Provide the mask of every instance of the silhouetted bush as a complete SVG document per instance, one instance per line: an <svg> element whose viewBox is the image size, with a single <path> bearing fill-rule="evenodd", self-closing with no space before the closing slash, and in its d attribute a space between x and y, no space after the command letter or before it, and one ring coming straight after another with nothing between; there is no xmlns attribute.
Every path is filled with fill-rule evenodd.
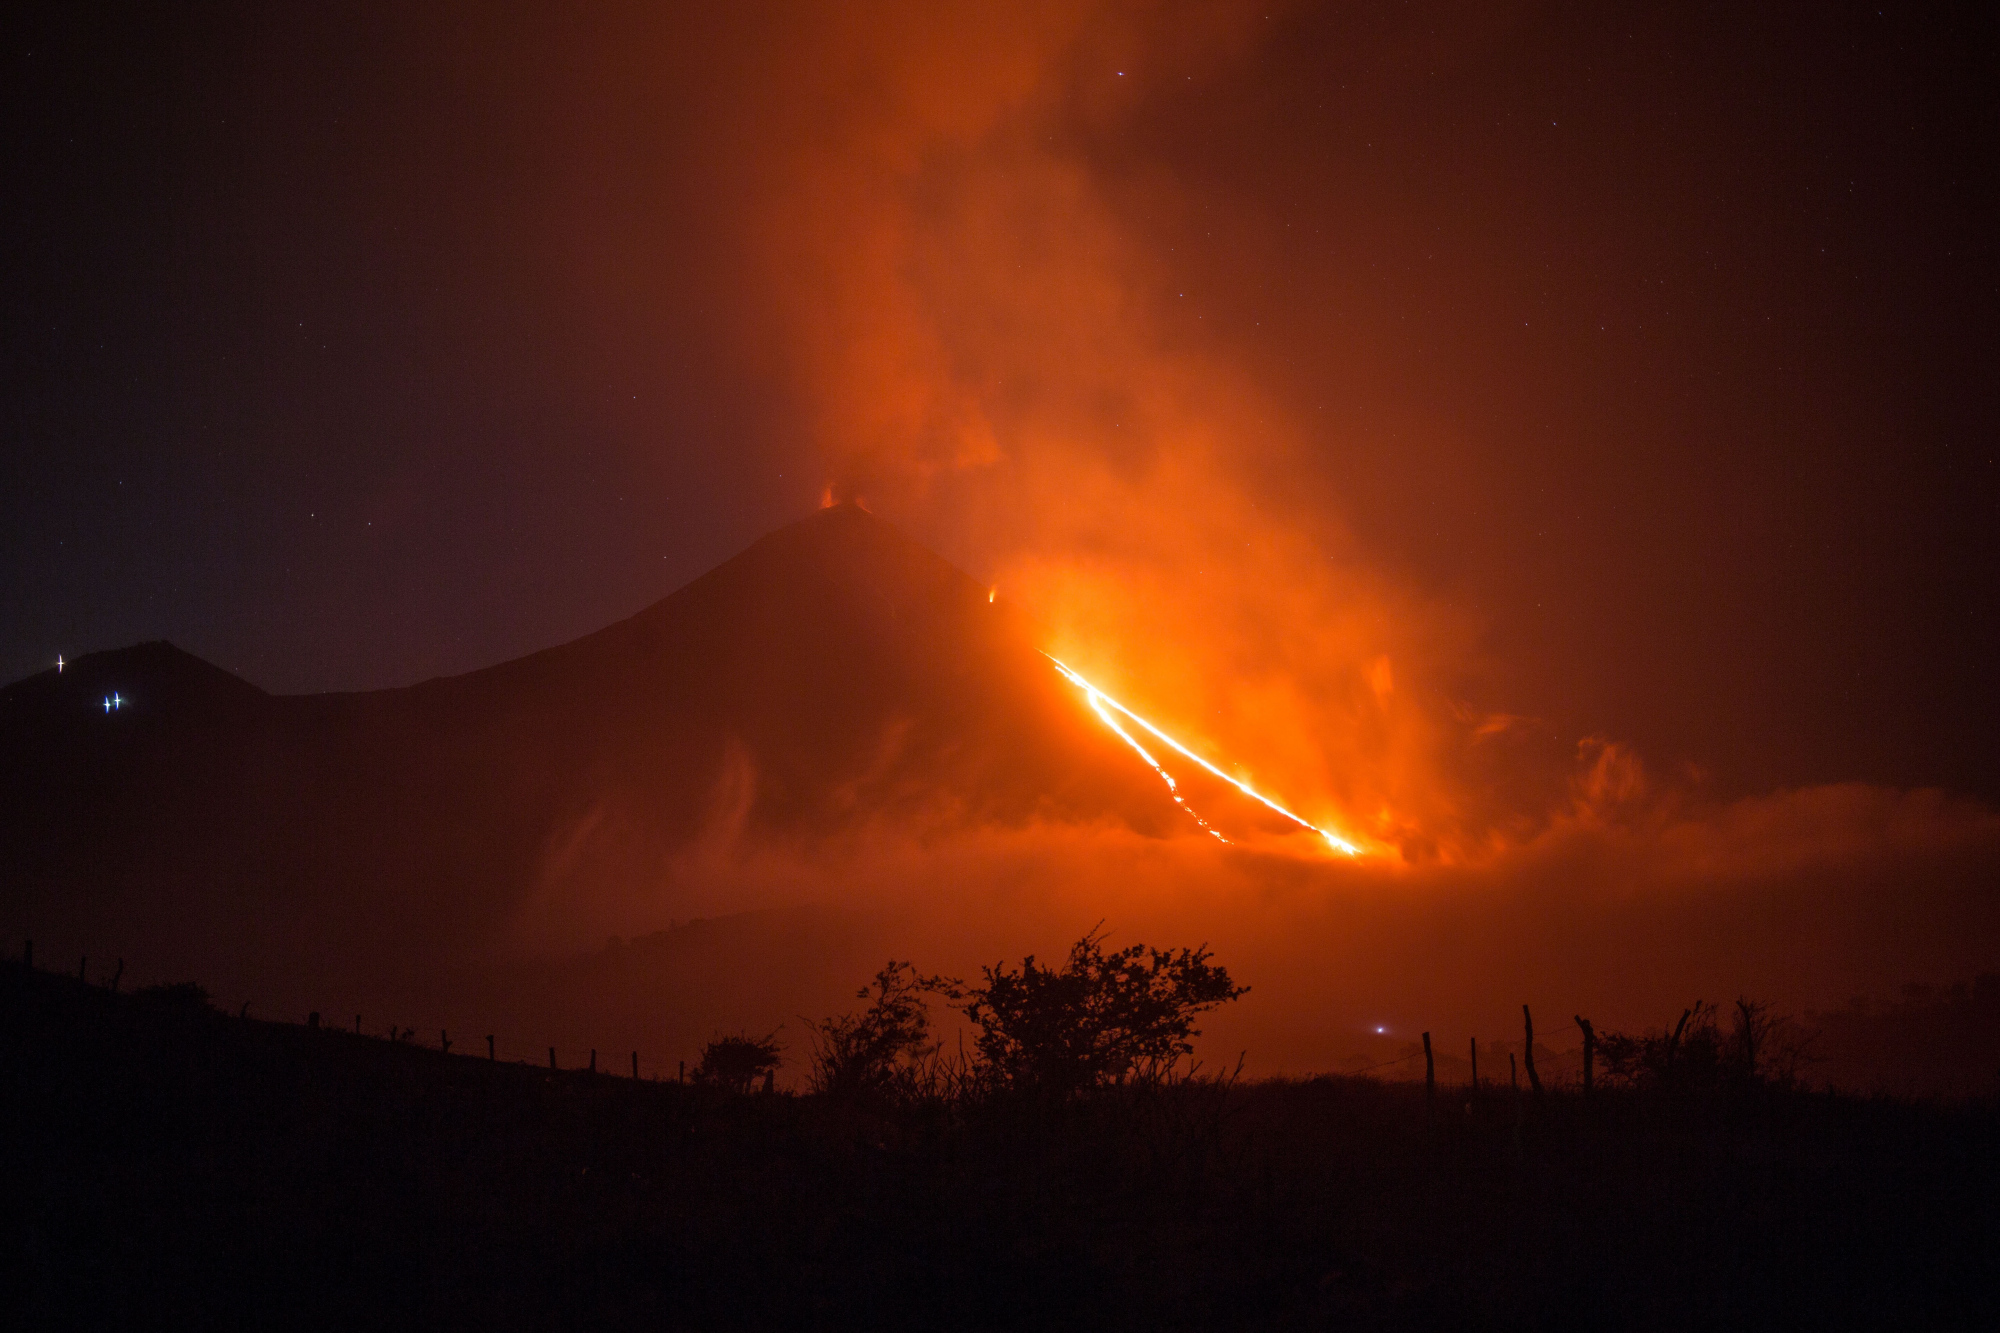
<svg viewBox="0 0 2000 1333"><path fill-rule="evenodd" d="M910 963L891 960L877 973L873 986L862 986L856 997L870 1002L865 1010L823 1020L808 1029L813 1050L808 1084L813 1092L841 1095L876 1094L902 1099L940 1090L939 1045L931 1041L928 996L935 994L960 999L962 983L936 976L921 976Z"/></svg>
<svg viewBox="0 0 2000 1333"><path fill-rule="evenodd" d="M1597 1048L1607 1082L1642 1090L1690 1095L1713 1095L1763 1083L1794 1084L1810 1043L1790 1020L1771 1013L1768 1004L1739 998L1732 1009L1726 1030L1717 1007L1697 1001L1672 1028L1644 1034L1606 1033L1599 1036Z"/></svg>
<svg viewBox="0 0 2000 1333"><path fill-rule="evenodd" d="M696 1082L717 1085L738 1093L747 1093L756 1081L773 1072L781 1062L781 1049L774 1033L761 1040L742 1035L719 1037L705 1044L694 1074Z"/></svg>
<svg viewBox="0 0 2000 1333"><path fill-rule="evenodd" d="M1245 994L1248 988L1234 985L1223 967L1211 963L1207 947L1164 951L1138 944L1106 953L1095 931L1075 943L1061 968L1041 967L1030 954L1017 971L1002 963L984 969L985 985L967 988L958 1006L981 1031L977 1044L981 1075L1002 1086L1067 1095L1083 1089L1168 1074L1181 1058L1191 1053L1195 1016Z"/></svg>

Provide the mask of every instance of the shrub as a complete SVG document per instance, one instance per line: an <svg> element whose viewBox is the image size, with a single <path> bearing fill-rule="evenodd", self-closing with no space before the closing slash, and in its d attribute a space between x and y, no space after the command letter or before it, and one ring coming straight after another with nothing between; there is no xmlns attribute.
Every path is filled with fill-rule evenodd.
<svg viewBox="0 0 2000 1333"><path fill-rule="evenodd" d="M737 1093L747 1093L758 1078L770 1075L781 1062L781 1051L775 1032L763 1039L755 1039L742 1035L718 1037L705 1044L694 1074L696 1081L721 1086Z"/></svg>
<svg viewBox="0 0 2000 1333"><path fill-rule="evenodd" d="M871 1002L863 1012L823 1020L808 1029L813 1048L810 1086L814 1092L848 1095L870 1093L909 1096L926 1086L925 1073L932 1071L940 1047L931 1041L928 995L940 994L953 999L961 998L961 983L936 976L921 976L910 963L891 960L876 975L873 987L862 986L856 997Z"/></svg>
<svg viewBox="0 0 2000 1333"><path fill-rule="evenodd" d="M1191 1053L1195 1016L1245 994L1203 947L1167 952L1137 944L1106 953L1095 930L1074 945L1061 968L1043 967L1029 955L1017 971L1002 964L984 968L985 985L967 989L958 1006L981 1031L977 1046L983 1073L1001 1085L1067 1095L1092 1087L1169 1074L1180 1059Z"/></svg>
<svg viewBox="0 0 2000 1333"><path fill-rule="evenodd" d="M1697 1001L1672 1029L1638 1035L1610 1032L1600 1037L1597 1048L1608 1082L1638 1088L1689 1094L1710 1094L1763 1082L1792 1083L1806 1054L1806 1042L1789 1020L1772 1014L1766 1004L1739 998L1732 1010L1726 1031L1718 1007Z"/></svg>

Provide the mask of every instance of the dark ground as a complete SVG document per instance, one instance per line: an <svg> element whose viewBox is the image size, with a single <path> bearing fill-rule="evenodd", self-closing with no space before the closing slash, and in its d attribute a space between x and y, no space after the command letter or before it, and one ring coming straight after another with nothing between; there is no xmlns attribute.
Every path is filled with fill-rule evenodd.
<svg viewBox="0 0 2000 1333"><path fill-rule="evenodd" d="M886 1115L789 1095L735 1097L712 1089L487 1062L478 1036L453 1051L229 1017L204 1006L121 994L13 964L0 965L0 1265L9 1326L1039 1328L1831 1325L1990 1326L2000 1214L2000 1123L1991 1104L1946 1108L1764 1088L1698 1101L1622 1093L1526 1099L1520 1136L1508 1090L1440 1089L1438 1127L1426 1129L1421 1087L1332 1078L1122 1094L1054 1114L1000 1101Z"/></svg>

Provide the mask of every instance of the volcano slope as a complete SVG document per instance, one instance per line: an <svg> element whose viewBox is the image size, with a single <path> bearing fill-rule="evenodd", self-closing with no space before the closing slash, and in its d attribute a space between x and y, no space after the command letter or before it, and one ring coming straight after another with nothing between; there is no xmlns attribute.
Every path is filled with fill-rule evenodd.
<svg viewBox="0 0 2000 1333"><path fill-rule="evenodd" d="M919 838L961 829L1110 821L1152 835L1188 829L1160 782L1041 656L1031 624L986 587L859 508L846 504L778 531L641 613L580 640L466 675L376 692L276 698L163 642L96 654L0 690L0 931L44 940L44 951L146 959L153 970L203 976L223 994L369 996L465 976L517 946L526 916L553 929L607 894L644 898L693 860L755 849L820 849L880 828Z"/></svg>

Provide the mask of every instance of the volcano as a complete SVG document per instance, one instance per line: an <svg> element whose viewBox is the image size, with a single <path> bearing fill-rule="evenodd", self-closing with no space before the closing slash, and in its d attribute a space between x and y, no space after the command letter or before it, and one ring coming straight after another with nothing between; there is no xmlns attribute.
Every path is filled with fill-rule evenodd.
<svg viewBox="0 0 2000 1333"><path fill-rule="evenodd" d="M0 746L10 756L0 788L0 929L84 950L168 959L208 977L397 975L431 973L500 950L528 912L560 926L566 908L614 890L629 900L669 884L691 861L773 849L806 855L887 828L908 839L1035 824L1116 824L1151 837L1190 833L1190 816L1043 655L1031 620L979 582L855 505L839 505L776 532L641 613L580 640L465 675L367 693L274 697L163 642L92 655L0 690ZM1211 811L1228 808L1229 793L1202 791Z"/></svg>

